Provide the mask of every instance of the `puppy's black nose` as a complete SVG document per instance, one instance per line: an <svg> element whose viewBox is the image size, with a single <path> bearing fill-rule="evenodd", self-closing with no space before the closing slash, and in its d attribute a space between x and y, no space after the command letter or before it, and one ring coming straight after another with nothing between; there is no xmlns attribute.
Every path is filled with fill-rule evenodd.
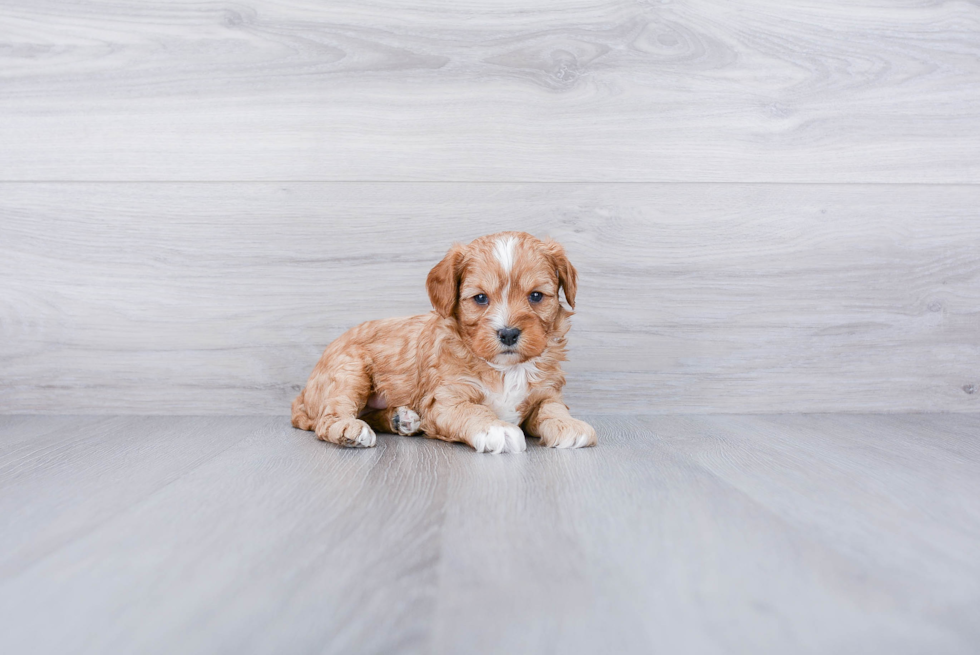
<svg viewBox="0 0 980 655"><path fill-rule="evenodd" d="M497 331L500 342L507 346L511 346L517 343L521 332L518 328L506 327Z"/></svg>

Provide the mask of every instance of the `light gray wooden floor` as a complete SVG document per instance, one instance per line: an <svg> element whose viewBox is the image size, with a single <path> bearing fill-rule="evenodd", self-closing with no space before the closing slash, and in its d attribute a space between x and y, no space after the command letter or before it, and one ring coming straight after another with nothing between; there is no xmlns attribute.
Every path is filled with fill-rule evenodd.
<svg viewBox="0 0 980 655"><path fill-rule="evenodd" d="M589 417L600 429L600 448L563 453L532 446L524 456L479 456L462 447L420 439L383 436L373 451L340 450L289 427L284 417L0 417L0 652L217 653L395 652L714 653L977 653L980 643L980 415L718 415L714 416Z"/></svg>

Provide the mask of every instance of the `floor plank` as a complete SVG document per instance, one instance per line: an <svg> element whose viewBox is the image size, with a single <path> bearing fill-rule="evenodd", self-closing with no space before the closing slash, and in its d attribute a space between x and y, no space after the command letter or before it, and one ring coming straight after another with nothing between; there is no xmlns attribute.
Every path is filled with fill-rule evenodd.
<svg viewBox="0 0 980 655"><path fill-rule="evenodd" d="M29 441L2 432L0 455L0 578L28 567L34 562L78 539L136 505L217 454L241 441L254 422L252 418L146 418L38 417L33 422L46 428Z"/></svg>
<svg viewBox="0 0 980 655"><path fill-rule="evenodd" d="M64 446L40 439L37 448L0 459L0 534L20 537L0 540L0 650L7 652L271 653L278 652L476 652L969 653L980 647L980 564L980 417L964 415L718 415L714 416L591 416L600 434L600 447L574 453L531 447L525 455L479 456L462 446L382 435L377 449L353 452L323 444L276 417L115 417L67 428L63 418L0 419L0 444L35 423L38 432L61 430Z"/></svg>
<svg viewBox="0 0 980 655"><path fill-rule="evenodd" d="M281 418L257 418L172 420L166 435L156 435L172 449L186 449L181 441L213 441L212 432L235 434L235 446L186 471L170 465L174 479L144 497L133 498L131 477L143 477L161 466L161 457L152 451L110 485L129 502L77 537L73 544L3 571L0 593L2 614L24 618L14 637L17 651L51 652L68 647L75 652L281 652L285 642L291 652L315 652L328 642L344 653L352 643L361 651L384 652L417 648L424 637L433 585L427 579L435 561L440 487L437 476L418 477L419 471L439 469L441 450L400 450L413 444L391 438L375 450L360 452L324 449L309 433L295 431ZM99 506L114 504L97 497L107 475L93 476L90 467L105 456L95 453L63 458L86 481L73 484L78 495ZM10 532L28 532L39 519L7 506ZM50 487L50 481L32 479L21 491ZM48 528L60 527L65 519L48 511ZM110 434L102 450L121 450ZM136 439L140 420L128 419ZM36 501L41 506L55 502L43 496ZM388 481L400 491L393 497ZM155 426L169 421L156 417Z"/></svg>
<svg viewBox="0 0 980 655"><path fill-rule="evenodd" d="M974 2L785 1L687 2L512 0L485 5L432 0L335 3L256 0L228 5L197 1L151 5L125 0L65 4L57 0L20 0L0 6L0 134L1 180L341 180L837 182L977 183L980 179L980 82L979 53L980 11Z"/></svg>
<svg viewBox="0 0 980 655"><path fill-rule="evenodd" d="M0 433L2 437L0 441L0 462L5 461L11 452L24 447L29 452L35 449L39 440L48 440L57 439L59 435L64 435L66 430L73 431L85 426L105 421L106 416L46 416L6 415L0 414Z"/></svg>

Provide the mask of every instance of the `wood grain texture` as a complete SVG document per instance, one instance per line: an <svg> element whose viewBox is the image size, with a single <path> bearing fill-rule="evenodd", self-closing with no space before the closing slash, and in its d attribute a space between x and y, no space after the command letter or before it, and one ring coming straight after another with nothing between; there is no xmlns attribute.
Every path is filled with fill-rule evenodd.
<svg viewBox="0 0 980 655"><path fill-rule="evenodd" d="M522 455L486 456L452 444L382 434L376 450L342 450L289 427L286 417L44 417L0 419L0 445L29 431L60 435L17 454L0 454L0 651L14 653L361 653L650 653L975 653L980 646L980 564L980 417L968 415L814 415L588 417L599 429L600 447L571 453L531 446Z"/></svg>
<svg viewBox="0 0 980 655"><path fill-rule="evenodd" d="M0 448L0 516L9 521L0 525L0 549L4 554L0 567L0 577L25 569L65 544L80 538L115 515L140 504L143 500L222 451L243 441L242 431L255 422L252 418L230 421L225 418L199 419L133 419L81 417L55 418L29 422L20 430L4 430ZM166 438L159 436L163 424Z"/></svg>
<svg viewBox="0 0 980 655"><path fill-rule="evenodd" d="M561 240L580 272L581 285L570 345L568 396L573 409L611 412L980 411L980 186L332 184L6 184L0 190L0 413L283 413L325 346L344 330L364 320L429 311L424 278L452 242L503 229L524 229Z"/></svg>
<svg viewBox="0 0 980 655"><path fill-rule="evenodd" d="M980 8L976 3L921 0L688 2L508 0L490 5L446 0L357 2L261 1L222 3L185 1L156 4L121 0L79 3L17 0L0 6L0 180L345 180L847 182L980 182Z"/></svg>

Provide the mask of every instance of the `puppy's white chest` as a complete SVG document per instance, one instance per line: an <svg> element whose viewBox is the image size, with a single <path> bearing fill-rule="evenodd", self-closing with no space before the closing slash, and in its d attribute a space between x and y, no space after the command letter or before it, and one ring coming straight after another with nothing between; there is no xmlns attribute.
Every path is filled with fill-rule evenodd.
<svg viewBox="0 0 980 655"><path fill-rule="evenodd" d="M528 394L530 378L536 370L523 364L509 367L496 367L503 375L502 387L497 390L485 389L484 394L486 403L500 419L518 425L523 417L517 408L524 402Z"/></svg>

